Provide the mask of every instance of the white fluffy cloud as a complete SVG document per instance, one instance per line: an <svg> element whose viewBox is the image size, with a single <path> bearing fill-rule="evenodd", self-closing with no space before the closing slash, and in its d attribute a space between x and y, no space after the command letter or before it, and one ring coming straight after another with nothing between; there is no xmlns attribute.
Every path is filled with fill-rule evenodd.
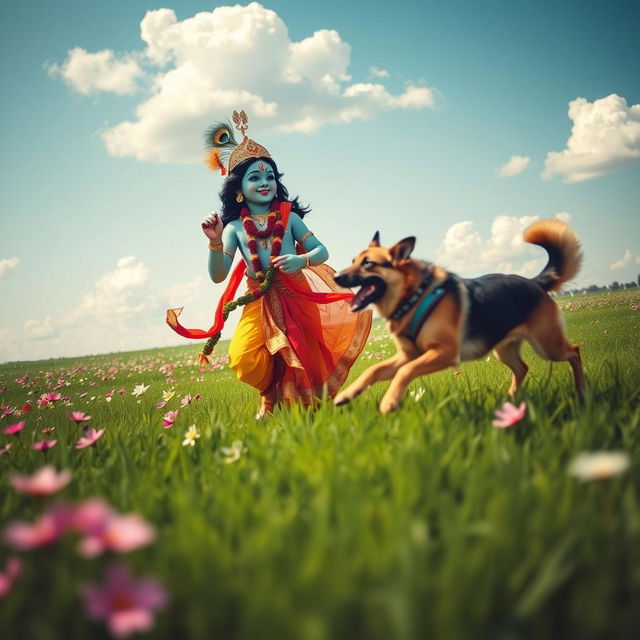
<svg viewBox="0 0 640 640"><path fill-rule="evenodd" d="M212 312L210 296L206 292L203 279L200 275L190 282L176 283L161 288L151 284L149 270L143 262L134 257L126 257L119 260L113 269L98 279L91 291L87 292L72 309L63 314L49 315L42 320L32 319L26 322L21 333L0 327L0 360L34 359L59 355L77 355L154 347L175 344L181 340L165 323L165 309L188 305L193 320L193 310L203 312L208 321Z"/></svg>
<svg viewBox="0 0 640 640"><path fill-rule="evenodd" d="M520 174L530 165L530 158L525 156L516 156L511 157L507 162L496 171L496 175L499 177L512 177Z"/></svg>
<svg viewBox="0 0 640 640"><path fill-rule="evenodd" d="M213 118L224 118L232 109L245 108L250 116L251 135L256 138L265 133L312 132L327 124L370 118L383 110L433 108L437 101L437 90L409 83L401 93L393 94L380 82L352 83L349 71L351 48L335 30L323 29L298 42L290 40L286 25L276 13L254 2L246 6L223 6L179 21L172 9L149 10L141 22L141 37L147 47L142 52L119 58L110 51L91 54L75 48L65 62L54 70L79 91L109 90L103 76L121 77L111 90L130 90L141 77L138 62L144 60L150 77L149 92L136 108L134 119L122 122L103 131L104 142L112 155L164 162L201 160L201 135ZM381 79L389 74L383 70L372 68L372 75Z"/></svg>
<svg viewBox="0 0 640 640"><path fill-rule="evenodd" d="M135 93L138 89L138 82L146 75L133 55L116 56L112 50L105 50L94 53L90 53L79 46L70 51L63 65L51 64L46 67L51 76L59 76L76 91L84 95L100 92L113 92L121 95Z"/></svg>
<svg viewBox="0 0 640 640"><path fill-rule="evenodd" d="M58 330L50 316L48 316L42 321L30 320L25 323L25 333L28 338L36 340L44 340L52 338L58 335Z"/></svg>
<svg viewBox="0 0 640 640"><path fill-rule="evenodd" d="M456 223L448 229L436 254L435 262L464 276L474 276L489 272L501 272L516 273L529 277L538 274L546 262L546 256L539 258L532 257L540 254L540 249L523 242L522 235L525 228L540 218L536 216L525 216L519 217L500 215L493 220L489 237L485 239L475 228L474 222L464 221ZM570 214L561 211L554 217L566 222L570 219ZM517 262L520 266L514 266Z"/></svg>
<svg viewBox="0 0 640 640"><path fill-rule="evenodd" d="M0 259L0 278L4 277L9 271L14 270L18 266L19 262L19 258L15 257L11 257L13 258Z"/></svg>
<svg viewBox="0 0 640 640"><path fill-rule="evenodd" d="M618 260L612 263L609 267L613 270L617 270L622 269L631 264L633 260L633 256L631 250L626 249L623 256ZM640 262L640 256L636 257L636 262Z"/></svg>
<svg viewBox="0 0 640 640"><path fill-rule="evenodd" d="M370 74L372 77L381 78L388 78L390 75L388 71L384 69L379 68L376 66L371 66L369 72L370 70Z"/></svg>
<svg viewBox="0 0 640 640"><path fill-rule="evenodd" d="M578 98L569 103L569 117L573 122L572 132L565 149L559 152L551 152L547 154L543 178L548 179L556 175L562 176L563 181L570 183L580 182L604 175L623 166L640 161L640 104L628 106L625 98L613 94L592 103L583 98Z"/></svg>

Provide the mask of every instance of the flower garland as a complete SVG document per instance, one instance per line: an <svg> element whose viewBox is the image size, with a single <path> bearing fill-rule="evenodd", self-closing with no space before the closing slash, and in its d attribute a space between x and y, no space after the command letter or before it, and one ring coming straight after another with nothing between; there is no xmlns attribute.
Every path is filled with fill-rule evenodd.
<svg viewBox="0 0 640 640"><path fill-rule="evenodd" d="M278 210L279 204L274 200L272 204L274 209L268 213L267 227L263 230L259 230L252 219L247 207L242 208L240 214L248 239L248 245L251 255L252 266L259 284L257 288L250 291L236 299L225 304L223 308L223 322L227 319L228 315L239 306L244 306L262 297L270 287L276 274L276 269L270 264L267 269L263 271L257 249L256 236L261 239L272 237L272 243L271 258L276 257L280 255L284 233L284 227ZM221 331L210 337L203 346L202 352L198 354L198 361L201 366L209 363L207 356L211 354L221 335Z"/></svg>
<svg viewBox="0 0 640 640"><path fill-rule="evenodd" d="M268 213L267 221L267 227L263 230L259 230L251 217L247 207L242 207L240 214L244 228L248 238L248 246L251 256L251 263L257 279L260 283L264 281L266 276L262 266L258 252L258 245L256 240L256 236L261 239L272 238L271 258L279 257L282 246L282 239L284 235L284 228L278 212L273 210ZM277 203L272 203L277 206Z"/></svg>
<svg viewBox="0 0 640 640"><path fill-rule="evenodd" d="M227 320L229 314L239 306L244 306L262 297L270 287L276 274L276 268L270 265L267 269L264 280L259 284L257 288L250 291L236 299L225 304L223 308L223 322ZM209 363L207 356L211 354L221 335L220 331L208 339L204 345L201 353L198 354L198 363L203 366Z"/></svg>

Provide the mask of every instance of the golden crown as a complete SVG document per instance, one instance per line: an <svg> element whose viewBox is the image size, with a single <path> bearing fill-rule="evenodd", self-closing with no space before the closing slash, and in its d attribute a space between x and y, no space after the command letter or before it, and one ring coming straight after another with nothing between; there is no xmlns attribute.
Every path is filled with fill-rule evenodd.
<svg viewBox="0 0 640 640"><path fill-rule="evenodd" d="M215 171L220 171L224 176L227 172L224 166L224 161L228 156L228 171L231 172L238 165L247 159L264 157L271 158L270 154L266 148L246 136L246 131L248 127L248 118L244 109L239 112L234 110L232 116L233 121L236 127L243 135L243 140L238 144L235 139L230 125L223 123L213 125L205 134L207 144L210 148L207 160L209 167Z"/></svg>

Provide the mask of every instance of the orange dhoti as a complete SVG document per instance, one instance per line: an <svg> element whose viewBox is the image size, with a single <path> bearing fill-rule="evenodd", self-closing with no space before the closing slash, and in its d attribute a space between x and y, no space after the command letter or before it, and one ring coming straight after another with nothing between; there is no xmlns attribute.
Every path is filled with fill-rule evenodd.
<svg viewBox="0 0 640 640"><path fill-rule="evenodd" d="M366 343L373 318L371 312L352 313L345 299L322 304L302 297L285 285L279 273L263 297L245 306L241 319L231 341L229 349L230 366L241 380L264 394L269 390L277 388L284 403L298 401L307 405L324 396L333 397L347 378L350 368ZM286 281L300 291L319 293L342 291L333 280L333 270L325 264L308 268L287 277ZM258 285L258 281L247 278L248 290L254 290Z"/></svg>

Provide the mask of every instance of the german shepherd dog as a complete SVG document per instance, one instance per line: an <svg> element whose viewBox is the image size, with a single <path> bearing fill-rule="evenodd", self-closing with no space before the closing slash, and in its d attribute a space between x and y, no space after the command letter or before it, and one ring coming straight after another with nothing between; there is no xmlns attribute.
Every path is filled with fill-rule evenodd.
<svg viewBox="0 0 640 640"><path fill-rule="evenodd" d="M548 263L537 277L529 279L516 275L492 274L470 279L460 277L430 263L410 259L416 239L408 236L390 248L380 247L378 231L367 249L357 255L352 264L334 277L337 284L344 287L361 287L350 304L352 311L360 311L372 303L387 321L387 327L397 347L396 355L369 368L355 381L335 397L334 404L341 405L350 401L375 382L389 379L391 383L380 404L380 412L386 414L398 408L408 384L417 377L445 369L464 361L482 358L490 351L513 372L509 395L517 392L528 370L520 355L521 342L526 339L541 357L553 361L568 361L572 368L577 392L583 391L585 380L578 346L567 342L559 309L548 293L557 290L578 273L582 259L580 244L572 228L558 220L544 220L533 224L524 231L524 241L543 247L548 252Z"/></svg>

